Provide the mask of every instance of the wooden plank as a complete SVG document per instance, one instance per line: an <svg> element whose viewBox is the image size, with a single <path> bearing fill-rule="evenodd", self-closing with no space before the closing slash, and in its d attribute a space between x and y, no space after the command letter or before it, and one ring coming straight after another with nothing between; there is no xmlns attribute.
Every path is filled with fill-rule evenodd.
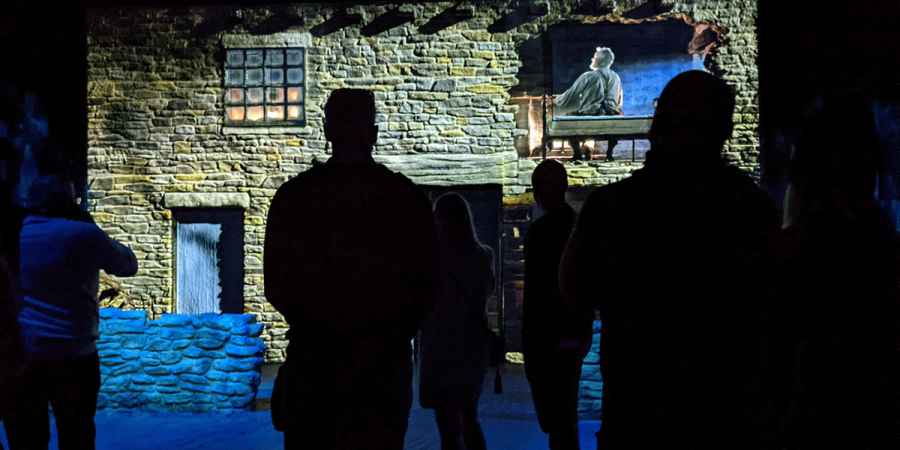
<svg viewBox="0 0 900 450"><path fill-rule="evenodd" d="M648 116L618 117L600 116L566 116L556 118L549 123L547 137L601 136L606 137L637 138L646 138L652 122L652 117Z"/></svg>

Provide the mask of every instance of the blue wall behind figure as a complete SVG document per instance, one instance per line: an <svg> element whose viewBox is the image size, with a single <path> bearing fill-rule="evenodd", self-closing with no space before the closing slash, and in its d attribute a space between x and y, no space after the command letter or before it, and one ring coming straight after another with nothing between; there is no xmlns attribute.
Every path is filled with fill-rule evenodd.
<svg viewBox="0 0 900 450"><path fill-rule="evenodd" d="M675 54L671 55L656 56L632 62L613 65L612 69L618 73L621 79L623 88L623 110L626 115L652 115L654 111L654 101L659 95L663 87L675 76L683 72L694 69L703 69L702 59L698 59L686 54Z"/></svg>
<svg viewBox="0 0 900 450"><path fill-rule="evenodd" d="M591 347L583 362L582 372L579 391L578 413L582 419L595 420L600 417L602 402L602 392L603 382L600 370L600 333L601 321L595 321L593 325L593 335Z"/></svg>

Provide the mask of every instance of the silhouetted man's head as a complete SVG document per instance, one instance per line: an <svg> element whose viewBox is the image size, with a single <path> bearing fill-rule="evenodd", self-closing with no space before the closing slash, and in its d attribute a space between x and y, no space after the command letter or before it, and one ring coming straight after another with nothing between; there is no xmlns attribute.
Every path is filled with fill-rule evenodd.
<svg viewBox="0 0 900 450"><path fill-rule="evenodd" d="M706 72L695 70L682 73L672 79L665 87L660 95L650 131L650 138L654 152L672 154L677 153L681 156L693 159L719 156L726 140L730 137L733 129L733 116L735 105L735 97L731 88L722 80Z"/></svg>
<svg viewBox="0 0 900 450"><path fill-rule="evenodd" d="M372 148L376 142L378 129L374 123L375 119L375 107L374 96L371 91L359 89L336 89L330 96L325 107L325 136L332 144L334 159L347 162L364 161L371 159Z"/></svg>
<svg viewBox="0 0 900 450"><path fill-rule="evenodd" d="M31 212L49 216L70 217L76 214L79 209L73 184L58 175L41 175L34 179L28 186L24 207Z"/></svg>
<svg viewBox="0 0 900 450"><path fill-rule="evenodd" d="M563 165L556 161L552 160L545 160L538 165L532 175L532 182L535 200L541 208L550 209L560 206L565 202L565 194L568 186L567 181L567 174Z"/></svg>

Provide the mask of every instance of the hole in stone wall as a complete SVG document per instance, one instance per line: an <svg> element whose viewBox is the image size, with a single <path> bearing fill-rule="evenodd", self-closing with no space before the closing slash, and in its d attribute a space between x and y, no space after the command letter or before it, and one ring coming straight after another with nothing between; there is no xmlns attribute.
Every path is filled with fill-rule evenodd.
<svg viewBox="0 0 900 450"><path fill-rule="evenodd" d="M185 208L174 210L175 230L175 269L176 312L185 314L218 313L243 313L243 210L238 208Z"/></svg>
<svg viewBox="0 0 900 450"><path fill-rule="evenodd" d="M517 125L521 131L516 146L520 157L541 158L572 158L574 147L596 159L602 159L612 144L615 159L642 159L649 147L646 136L655 107L655 100L667 82L676 75L687 70L707 69L708 57L722 41L723 29L713 24L693 21L687 16L666 14L642 19L614 19L590 17L580 21L565 22L552 26L542 35L522 43L518 49L522 64L518 74L519 84L510 90L511 102L519 106ZM605 89L612 84L611 77L575 88L582 76L597 69L595 58L598 46L610 49L614 56L610 69L620 81L621 95L606 95L608 106L601 108L591 106L589 101L571 101L571 98L588 98L594 86L605 83Z"/></svg>

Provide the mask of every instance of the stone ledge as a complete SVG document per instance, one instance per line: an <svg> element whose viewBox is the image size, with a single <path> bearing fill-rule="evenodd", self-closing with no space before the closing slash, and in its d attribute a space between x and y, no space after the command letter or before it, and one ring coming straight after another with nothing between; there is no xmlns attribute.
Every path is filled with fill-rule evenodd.
<svg viewBox="0 0 900 450"><path fill-rule="evenodd" d="M299 134L309 131L308 127L302 126L284 126L260 127L222 126L222 133L225 135L269 135L292 134Z"/></svg>
<svg viewBox="0 0 900 450"><path fill-rule="evenodd" d="M269 35L257 35L229 34L222 36L222 45L226 48L261 47L270 47L274 48L281 47L310 47L312 44L312 35L307 32L303 33L277 33Z"/></svg>
<svg viewBox="0 0 900 450"><path fill-rule="evenodd" d="M249 194L245 193L166 193L164 196L164 204L166 208L209 208L240 207L246 209L250 207L250 199Z"/></svg>

